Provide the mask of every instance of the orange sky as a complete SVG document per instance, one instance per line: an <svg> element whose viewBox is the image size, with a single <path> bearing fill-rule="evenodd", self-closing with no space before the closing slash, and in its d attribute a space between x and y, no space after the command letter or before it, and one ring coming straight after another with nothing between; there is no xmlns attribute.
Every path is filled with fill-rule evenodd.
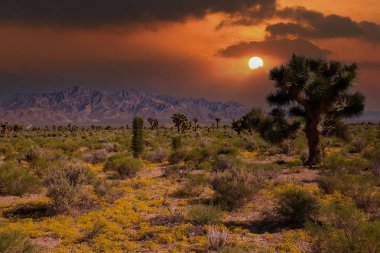
<svg viewBox="0 0 380 253"><path fill-rule="evenodd" d="M272 67L285 61L280 44L268 48L265 30L268 26L282 22L296 22L280 17L263 18L260 22L244 25L227 25L217 28L229 14L225 11L210 13L204 16L196 17L191 15L181 20L150 20L108 24L104 26L84 27L80 25L58 25L52 21L39 21L35 23L32 18L27 24L21 17L2 18L0 13L0 85L4 91L3 98L17 92L27 92L55 90L75 85L80 85L104 89L116 89L133 87L155 92L181 96L193 96L221 100L236 100L249 105L265 106L265 96L274 86L267 80L267 71ZM351 62L358 62L361 67L358 87L367 97L367 110L380 110L380 103L377 97L380 92L378 81L380 77L380 41L369 36L329 38L322 30L320 36L296 37L313 44L317 52L329 50L328 58ZM328 0L305 1L299 0L278 0L277 8L301 6L328 15L337 15L350 18L359 25L362 20L380 24L380 2L373 0L356 1ZM253 48L257 49L236 55L223 56L217 52L240 42L253 42L257 42ZM265 68L255 71L250 71L247 65L248 58L255 55L261 56L265 62ZM293 34L290 39L296 39Z"/></svg>

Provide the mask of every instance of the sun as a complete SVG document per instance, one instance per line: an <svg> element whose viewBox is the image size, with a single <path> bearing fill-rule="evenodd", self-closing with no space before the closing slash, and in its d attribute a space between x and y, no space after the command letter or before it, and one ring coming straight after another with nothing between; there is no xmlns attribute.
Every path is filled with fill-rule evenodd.
<svg viewBox="0 0 380 253"><path fill-rule="evenodd" d="M251 58L250 57L248 64L250 69L252 69L252 70L260 68L264 66L264 62L262 58L256 56Z"/></svg>

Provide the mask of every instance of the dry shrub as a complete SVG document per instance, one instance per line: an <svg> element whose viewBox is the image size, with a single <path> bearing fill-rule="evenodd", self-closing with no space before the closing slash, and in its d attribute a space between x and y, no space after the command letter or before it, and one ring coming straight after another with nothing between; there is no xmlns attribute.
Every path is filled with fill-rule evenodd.
<svg viewBox="0 0 380 253"><path fill-rule="evenodd" d="M53 205L54 209L58 212L64 212L70 210L70 208L76 205L80 196L81 189L84 184L88 179L88 169L83 166L77 162L71 162L63 167L50 170L46 180L47 190L48 188L47 196L51 198Z"/></svg>
<svg viewBox="0 0 380 253"><path fill-rule="evenodd" d="M99 149L101 150L96 150L92 153L88 153L83 155L82 159L86 162L95 164L104 162L105 161L108 159L109 155L108 151L105 149Z"/></svg>
<svg viewBox="0 0 380 253"><path fill-rule="evenodd" d="M217 226L210 226L207 230L207 236L209 244L210 249L218 251L223 249L227 244L230 237L228 232L225 228Z"/></svg>
<svg viewBox="0 0 380 253"><path fill-rule="evenodd" d="M160 163L162 163L167 160L169 156L167 151L163 149L159 149L157 150L148 152L147 157L146 159L151 162Z"/></svg>
<svg viewBox="0 0 380 253"><path fill-rule="evenodd" d="M233 157L231 157L221 154L223 155L218 155L213 163L213 171L218 172L222 172L233 167L235 165L235 161Z"/></svg>
<svg viewBox="0 0 380 253"><path fill-rule="evenodd" d="M223 205L229 209L234 209L240 207L250 200L256 192L264 186L266 179L262 171L258 170L251 170L240 168L235 168L222 172L218 172L214 174L210 182L212 187L216 193L216 198Z"/></svg>

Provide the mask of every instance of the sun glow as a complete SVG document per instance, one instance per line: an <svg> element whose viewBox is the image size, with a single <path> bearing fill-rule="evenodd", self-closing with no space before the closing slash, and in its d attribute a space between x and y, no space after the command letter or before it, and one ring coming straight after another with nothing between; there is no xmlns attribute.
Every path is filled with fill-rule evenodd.
<svg viewBox="0 0 380 253"><path fill-rule="evenodd" d="M262 58L256 56L251 58L250 59L248 63L249 68L253 70L256 69L260 68L264 66L264 62Z"/></svg>

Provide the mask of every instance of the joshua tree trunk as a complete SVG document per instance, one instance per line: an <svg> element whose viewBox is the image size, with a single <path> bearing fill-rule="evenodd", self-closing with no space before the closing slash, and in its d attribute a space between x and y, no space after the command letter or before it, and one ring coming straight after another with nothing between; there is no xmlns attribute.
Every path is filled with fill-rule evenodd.
<svg viewBox="0 0 380 253"><path fill-rule="evenodd" d="M305 163L305 165L315 165L320 163L321 161L322 156L322 152L320 144L320 133L318 129L319 122L320 120L320 116L314 114L313 116L307 117L306 122L305 130L306 136L308 140L309 155L308 159Z"/></svg>

